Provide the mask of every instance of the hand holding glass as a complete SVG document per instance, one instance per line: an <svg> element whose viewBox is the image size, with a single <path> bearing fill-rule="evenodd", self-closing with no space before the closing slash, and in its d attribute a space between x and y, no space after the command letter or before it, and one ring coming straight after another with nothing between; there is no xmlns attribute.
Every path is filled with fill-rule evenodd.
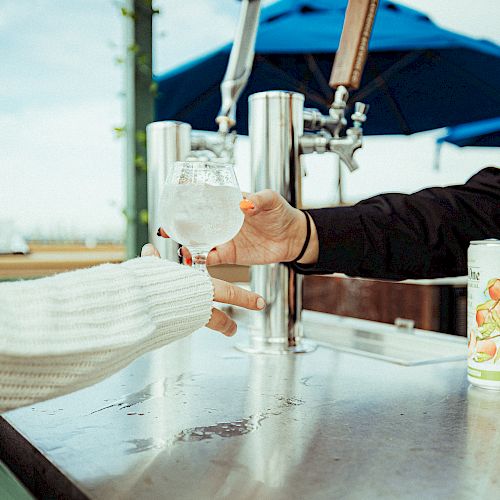
<svg viewBox="0 0 500 500"><path fill-rule="evenodd" d="M232 165L215 161L185 161L174 163L169 169L159 204L159 217L161 225L173 240L189 249L193 259L193 267L206 273L206 258L211 249L232 239L240 230L244 219L240 206L242 195Z"/></svg>

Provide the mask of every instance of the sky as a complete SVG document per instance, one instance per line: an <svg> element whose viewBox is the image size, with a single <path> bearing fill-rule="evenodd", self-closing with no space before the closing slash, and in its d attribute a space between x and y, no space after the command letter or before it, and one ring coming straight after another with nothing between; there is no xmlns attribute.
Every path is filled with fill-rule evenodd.
<svg viewBox="0 0 500 500"><path fill-rule="evenodd" d="M123 67L114 60L122 53L123 29L118 0L0 0L0 43L2 58L0 69L0 227L12 220L24 234L31 237L122 238L125 223L121 214L124 203L124 143L114 137L113 128L123 124ZM425 133L407 137L387 138L370 136L356 156L362 168L353 174L343 173L345 197L352 202L383 191L411 192L426 186L461 182L484 165L500 162L499 152L495 149L443 147L440 172L433 171L435 133ZM240 4L234 0L158 0L161 13L155 21L154 70L159 73L212 50L231 39L236 25ZM399 2L425 12L439 25L469 36L484 38L500 43L500 2L493 0L403 0ZM331 155L307 157L309 175L304 183L304 200L311 205L328 205L336 201L336 159ZM243 139L238 148L238 173L242 189L249 190L248 146Z"/></svg>

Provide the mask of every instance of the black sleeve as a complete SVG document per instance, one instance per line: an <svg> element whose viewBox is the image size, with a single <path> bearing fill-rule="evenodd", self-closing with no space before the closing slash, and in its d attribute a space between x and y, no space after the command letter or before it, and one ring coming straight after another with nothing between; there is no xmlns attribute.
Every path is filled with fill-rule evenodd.
<svg viewBox="0 0 500 500"><path fill-rule="evenodd" d="M431 278L463 275L467 274L467 251L470 241L492 238L500 239L500 167L490 167L482 170L463 185L426 189L410 195L398 194L384 194L363 201L351 207L344 207L309 210L317 228L319 240L319 260L315 266L294 265L298 272L305 274L315 274L339 272L354 276L388 279Z"/></svg>

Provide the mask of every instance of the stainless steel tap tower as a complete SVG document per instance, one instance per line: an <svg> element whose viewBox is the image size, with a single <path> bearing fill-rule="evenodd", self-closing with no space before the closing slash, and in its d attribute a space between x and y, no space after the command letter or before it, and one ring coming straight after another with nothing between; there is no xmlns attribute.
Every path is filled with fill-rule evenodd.
<svg viewBox="0 0 500 500"><path fill-rule="evenodd" d="M178 246L175 242L157 236L157 232L160 225L158 218L158 204L161 192L166 178L168 166L173 162L184 160L191 154L191 126L185 123L173 121L151 122L147 127L147 157L148 173L147 177L148 201L148 228L149 242L153 243L159 251L161 256L169 260L178 261Z"/></svg>
<svg viewBox="0 0 500 500"><path fill-rule="evenodd" d="M251 157L252 188L253 192L268 188L279 192L294 206L301 207L301 190L300 141L303 134L304 122L303 118L304 96L298 93L274 91L255 94L249 98L249 126ZM283 264L252 266L251 271L252 289L261 294L266 300L267 308L256 315L252 322L250 345L241 348L252 352L303 352L314 349L312 345L303 341L302 325L300 319L302 304L302 277L296 274L292 268Z"/></svg>
<svg viewBox="0 0 500 500"><path fill-rule="evenodd" d="M294 207L301 208L302 178L301 155L312 152L335 152L351 171L358 167L352 155L362 144L362 124L366 119L366 107L358 102L352 117L354 125L342 135L346 122L344 115L348 93L341 85L335 93L335 99L328 117L316 110L304 108L304 96L298 93L281 91L264 92L252 95L249 100L249 124L252 180L252 191L259 191L267 188L277 191ZM245 351L266 353L307 352L314 349L314 345L304 340L301 321L302 297L302 278L287 263L251 267L251 287L266 299L267 309L257 313L257 319L252 319L250 345L241 347ZM306 127L310 133L303 134Z"/></svg>

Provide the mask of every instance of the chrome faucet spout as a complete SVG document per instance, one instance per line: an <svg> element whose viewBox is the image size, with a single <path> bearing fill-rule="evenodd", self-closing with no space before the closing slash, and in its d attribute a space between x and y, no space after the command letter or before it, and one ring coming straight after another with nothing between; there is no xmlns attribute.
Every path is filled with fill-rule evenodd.
<svg viewBox="0 0 500 500"><path fill-rule="evenodd" d="M362 147L362 135L360 127L353 127L348 129L345 137L339 138L332 138L329 143L328 147L328 151L333 152L338 155L340 159L348 168L351 172L357 170L359 166L353 155L356 150Z"/></svg>
<svg viewBox="0 0 500 500"><path fill-rule="evenodd" d="M234 149L237 136L235 131L230 132L219 132L215 135L209 135L198 133L192 135L191 142L191 155L196 157L206 155L224 159L230 162L234 162Z"/></svg>

